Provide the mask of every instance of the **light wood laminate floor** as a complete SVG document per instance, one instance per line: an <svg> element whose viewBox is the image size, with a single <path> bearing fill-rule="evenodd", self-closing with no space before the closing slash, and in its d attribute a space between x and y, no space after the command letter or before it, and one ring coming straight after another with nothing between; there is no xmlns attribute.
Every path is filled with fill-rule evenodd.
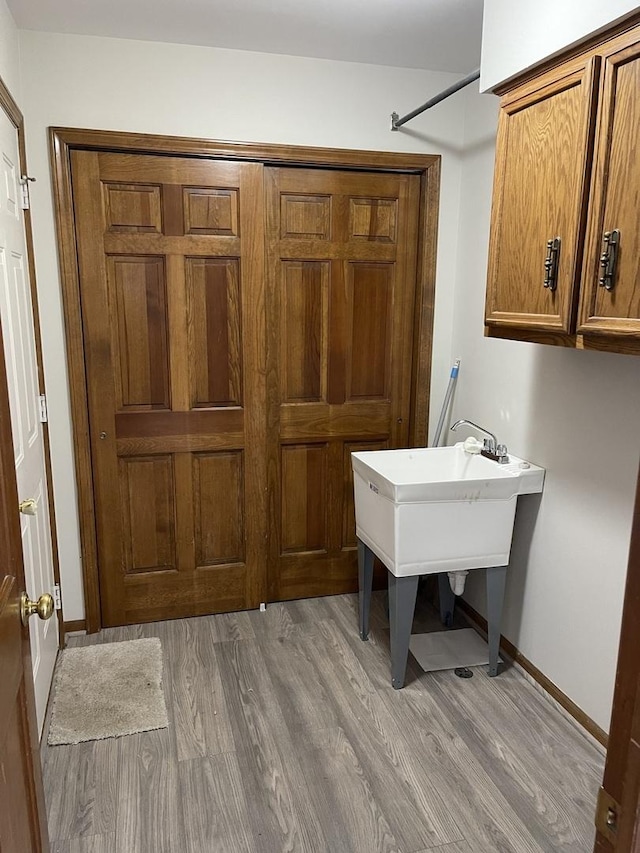
<svg viewBox="0 0 640 853"><path fill-rule="evenodd" d="M452 671L425 675L410 658L407 687L395 692L390 685L388 626L381 594L374 594L369 643L358 639L357 596L342 596L270 605L265 613L254 611L104 630L100 635L70 637L70 647L156 635L164 643L164 682L170 721L168 729L108 740L45 748L43 758L52 853L362 853L555 853L560 850L587 853L592 849L594 804L603 769L603 755L512 667L491 680L481 667L470 680L458 679ZM434 613L425 605L420 605L414 630L438 629Z"/></svg>

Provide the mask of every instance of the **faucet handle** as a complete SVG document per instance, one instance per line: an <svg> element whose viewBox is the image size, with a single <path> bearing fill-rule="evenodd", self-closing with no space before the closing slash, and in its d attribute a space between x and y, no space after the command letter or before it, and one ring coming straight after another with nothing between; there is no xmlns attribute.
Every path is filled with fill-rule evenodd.
<svg viewBox="0 0 640 853"><path fill-rule="evenodd" d="M509 461L508 454L507 446L504 444L498 444L496 448L496 455L499 461L505 463Z"/></svg>
<svg viewBox="0 0 640 853"><path fill-rule="evenodd" d="M484 439L483 445L485 450L493 454L497 453L496 452L496 443L494 439L488 437Z"/></svg>

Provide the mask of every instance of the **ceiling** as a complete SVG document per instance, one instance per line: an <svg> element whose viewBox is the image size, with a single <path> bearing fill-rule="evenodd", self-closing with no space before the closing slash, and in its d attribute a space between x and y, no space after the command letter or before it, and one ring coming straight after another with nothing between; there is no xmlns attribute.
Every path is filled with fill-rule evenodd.
<svg viewBox="0 0 640 853"><path fill-rule="evenodd" d="M209 46L453 72L469 72L479 65L483 0L7 0L19 28L35 30Z"/></svg>

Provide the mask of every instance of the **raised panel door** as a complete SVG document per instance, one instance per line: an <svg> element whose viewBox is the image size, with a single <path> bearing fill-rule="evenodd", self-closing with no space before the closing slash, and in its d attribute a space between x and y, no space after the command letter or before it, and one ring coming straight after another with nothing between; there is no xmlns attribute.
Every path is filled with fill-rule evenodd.
<svg viewBox="0 0 640 853"><path fill-rule="evenodd" d="M54 575L43 426L40 421L38 398L39 393L37 352L32 297L26 248L23 213L20 202L18 138L15 127L4 112L0 110L0 298L0 310L9 393L15 468L18 487L18 501L35 499L35 515L20 514L20 523L27 592L33 599L46 592L53 593ZM57 618L44 621L33 619L29 624L38 726L42 728L59 645Z"/></svg>
<svg viewBox="0 0 640 853"><path fill-rule="evenodd" d="M406 446L408 439L417 242L419 178L411 175L284 168L266 168L267 250L268 463L269 519L268 561L270 599L284 599L354 591L357 587L356 544L350 464L351 449Z"/></svg>
<svg viewBox="0 0 640 853"><path fill-rule="evenodd" d="M26 584L23 557L22 534L17 508L18 496L6 369L4 354L4 327L0 333L0 677L0 850L12 853L49 853L46 823L46 814L41 772L29 633L20 621L20 595Z"/></svg>
<svg viewBox="0 0 640 853"><path fill-rule="evenodd" d="M77 151L71 156L88 390L103 625L113 625L255 607L265 599L264 547L266 508L263 270L263 212L261 165L169 157Z"/></svg>
<svg viewBox="0 0 640 853"><path fill-rule="evenodd" d="M604 58L603 83L596 141L593 187L589 212L589 224L579 331L585 334L601 334L637 337L640 332L640 217L640 146L638 140L638 129L640 125L640 41ZM615 264L610 277L606 276L600 260L607 247L604 234L619 232Z"/></svg>
<svg viewBox="0 0 640 853"><path fill-rule="evenodd" d="M492 328L502 327L536 331L549 330L568 333L574 328L583 248L584 214L589 184L590 145L595 113L598 59L593 57L580 68L565 72L557 69L536 81L535 87L502 101L499 118L492 215L485 323ZM549 242L558 239L559 248L555 256L549 251ZM548 271L545 265L548 257L554 264Z"/></svg>

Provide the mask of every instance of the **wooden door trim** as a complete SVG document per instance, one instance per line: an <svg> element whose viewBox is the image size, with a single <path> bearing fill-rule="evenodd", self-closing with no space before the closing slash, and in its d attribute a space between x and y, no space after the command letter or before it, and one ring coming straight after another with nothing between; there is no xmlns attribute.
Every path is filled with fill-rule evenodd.
<svg viewBox="0 0 640 853"><path fill-rule="evenodd" d="M410 442L414 445L426 444L431 362L431 343L433 325L440 169L440 155L432 155L247 143L223 142L214 140L72 128L50 127L49 134L55 217L57 230L59 263L65 320L65 332L79 506L79 518L87 632L92 633L101 629L100 598L89 426L87 386L71 178L71 150L85 150L229 159L258 162L268 165L301 165L317 167L419 174L421 178L420 203L420 223L414 333L414 362L412 372Z"/></svg>
<svg viewBox="0 0 640 853"><path fill-rule="evenodd" d="M349 149L281 145L277 144L233 142L183 137L59 127L51 127L49 131L51 140L56 140L63 148L79 148L85 150L102 150L112 152L171 155L243 160L261 162L267 165L288 164L328 167L421 173L440 160L440 155L430 155Z"/></svg>
<svg viewBox="0 0 640 853"><path fill-rule="evenodd" d="M27 259L36 349L39 393L45 394L44 372L36 278L35 258L31 214L31 210L23 210ZM49 431L47 423L43 423L42 428L46 477L47 481L47 495L54 581L60 586L60 570L52 474ZM18 138L20 175L28 175L24 119L21 111L1 77L0 79L0 105L16 129ZM59 647L64 648L65 634L62 610L56 612L59 634ZM37 595L43 591L36 591Z"/></svg>

